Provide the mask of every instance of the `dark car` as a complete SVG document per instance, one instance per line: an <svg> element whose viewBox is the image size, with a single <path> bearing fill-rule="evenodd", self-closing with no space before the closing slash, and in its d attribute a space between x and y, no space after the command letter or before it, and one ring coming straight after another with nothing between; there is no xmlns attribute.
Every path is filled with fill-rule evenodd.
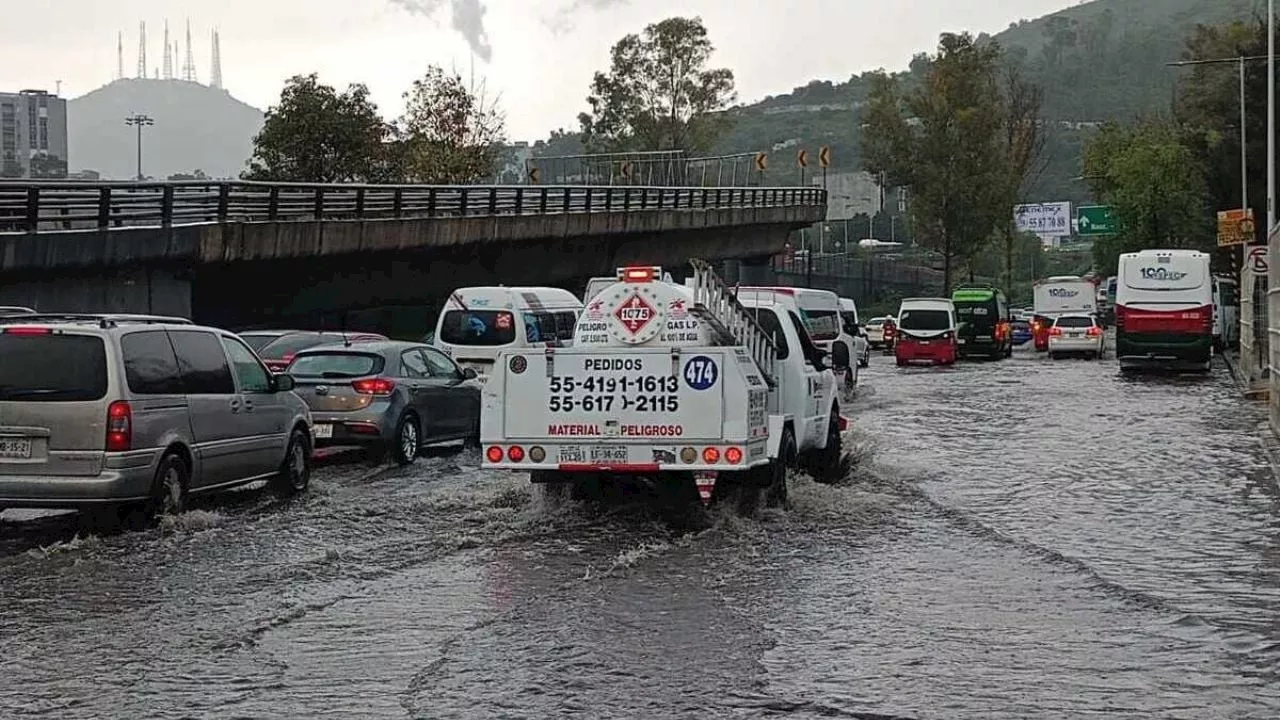
<svg viewBox="0 0 1280 720"><path fill-rule="evenodd" d="M1025 320L1013 320L1011 323L1011 337L1014 346L1020 346L1031 340L1033 336L1032 329L1030 323Z"/></svg>
<svg viewBox="0 0 1280 720"><path fill-rule="evenodd" d="M397 463L405 465L413 463L423 445L460 440L478 443L480 416L480 387L474 370L460 368L451 358L434 348L417 342L375 341L349 345L331 345L298 351L287 371L295 381L295 392L311 407L316 445L362 445L388 450Z"/></svg>
<svg viewBox="0 0 1280 720"><path fill-rule="evenodd" d="M255 350L271 370L276 373L283 372L293 360L296 354L303 350L330 344L354 344L389 340L385 336L373 333L362 332L302 331L290 331Z"/></svg>

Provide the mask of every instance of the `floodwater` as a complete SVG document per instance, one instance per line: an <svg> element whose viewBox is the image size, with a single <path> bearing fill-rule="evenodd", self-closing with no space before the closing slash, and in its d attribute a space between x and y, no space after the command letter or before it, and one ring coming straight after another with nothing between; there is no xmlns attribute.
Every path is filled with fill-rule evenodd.
<svg viewBox="0 0 1280 720"><path fill-rule="evenodd" d="M307 496L287 502L255 489L223 495L152 531L87 535L72 516L0 515L0 716L7 718L761 718L1273 718L1280 714L1280 508L1274 478L1256 437L1263 410L1239 399L1222 367L1208 377L1121 377L1114 362L1056 361L1019 350L1012 361L902 370L874 355L854 410L860 464L844 486L827 488L796 477L790 510L748 520L717 512L712 529L683 536L635 503L593 508L548 505L520 477L480 472L473 452L435 452L410 469L375 468L357 460L324 466Z"/></svg>

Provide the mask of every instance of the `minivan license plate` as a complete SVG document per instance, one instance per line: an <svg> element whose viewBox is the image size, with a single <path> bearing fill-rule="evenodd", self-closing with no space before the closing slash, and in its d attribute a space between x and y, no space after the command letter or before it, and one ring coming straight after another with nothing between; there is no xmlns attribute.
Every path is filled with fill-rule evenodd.
<svg viewBox="0 0 1280 720"><path fill-rule="evenodd" d="M592 461L626 462L629 457L627 446L595 446L591 448L591 457Z"/></svg>
<svg viewBox="0 0 1280 720"><path fill-rule="evenodd" d="M313 426L314 430L314 436L318 439L330 439L333 435L333 426L330 424L317 424Z"/></svg>
<svg viewBox="0 0 1280 720"><path fill-rule="evenodd" d="M30 439L22 438L24 439L0 439L0 458L9 459L30 459L31 455L31 443Z"/></svg>

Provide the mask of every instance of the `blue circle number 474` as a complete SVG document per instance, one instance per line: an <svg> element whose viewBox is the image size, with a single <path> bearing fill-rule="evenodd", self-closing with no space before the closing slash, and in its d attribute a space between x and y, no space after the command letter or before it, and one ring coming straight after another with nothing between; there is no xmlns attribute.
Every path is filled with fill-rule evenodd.
<svg viewBox="0 0 1280 720"><path fill-rule="evenodd" d="M689 387L695 390L706 390L714 386L718 378L718 367L712 358L705 356L695 356L686 363L683 375L685 380Z"/></svg>

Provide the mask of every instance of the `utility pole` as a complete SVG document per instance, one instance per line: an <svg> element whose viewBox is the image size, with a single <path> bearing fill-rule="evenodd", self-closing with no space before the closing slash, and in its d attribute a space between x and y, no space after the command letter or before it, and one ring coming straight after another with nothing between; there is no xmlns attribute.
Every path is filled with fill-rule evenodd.
<svg viewBox="0 0 1280 720"><path fill-rule="evenodd" d="M125 118L126 126L134 126L137 130L137 175L136 179L140 182L145 180L145 175L143 174L142 153L142 130L144 126L149 126L154 125L154 119L144 114L138 114Z"/></svg>

